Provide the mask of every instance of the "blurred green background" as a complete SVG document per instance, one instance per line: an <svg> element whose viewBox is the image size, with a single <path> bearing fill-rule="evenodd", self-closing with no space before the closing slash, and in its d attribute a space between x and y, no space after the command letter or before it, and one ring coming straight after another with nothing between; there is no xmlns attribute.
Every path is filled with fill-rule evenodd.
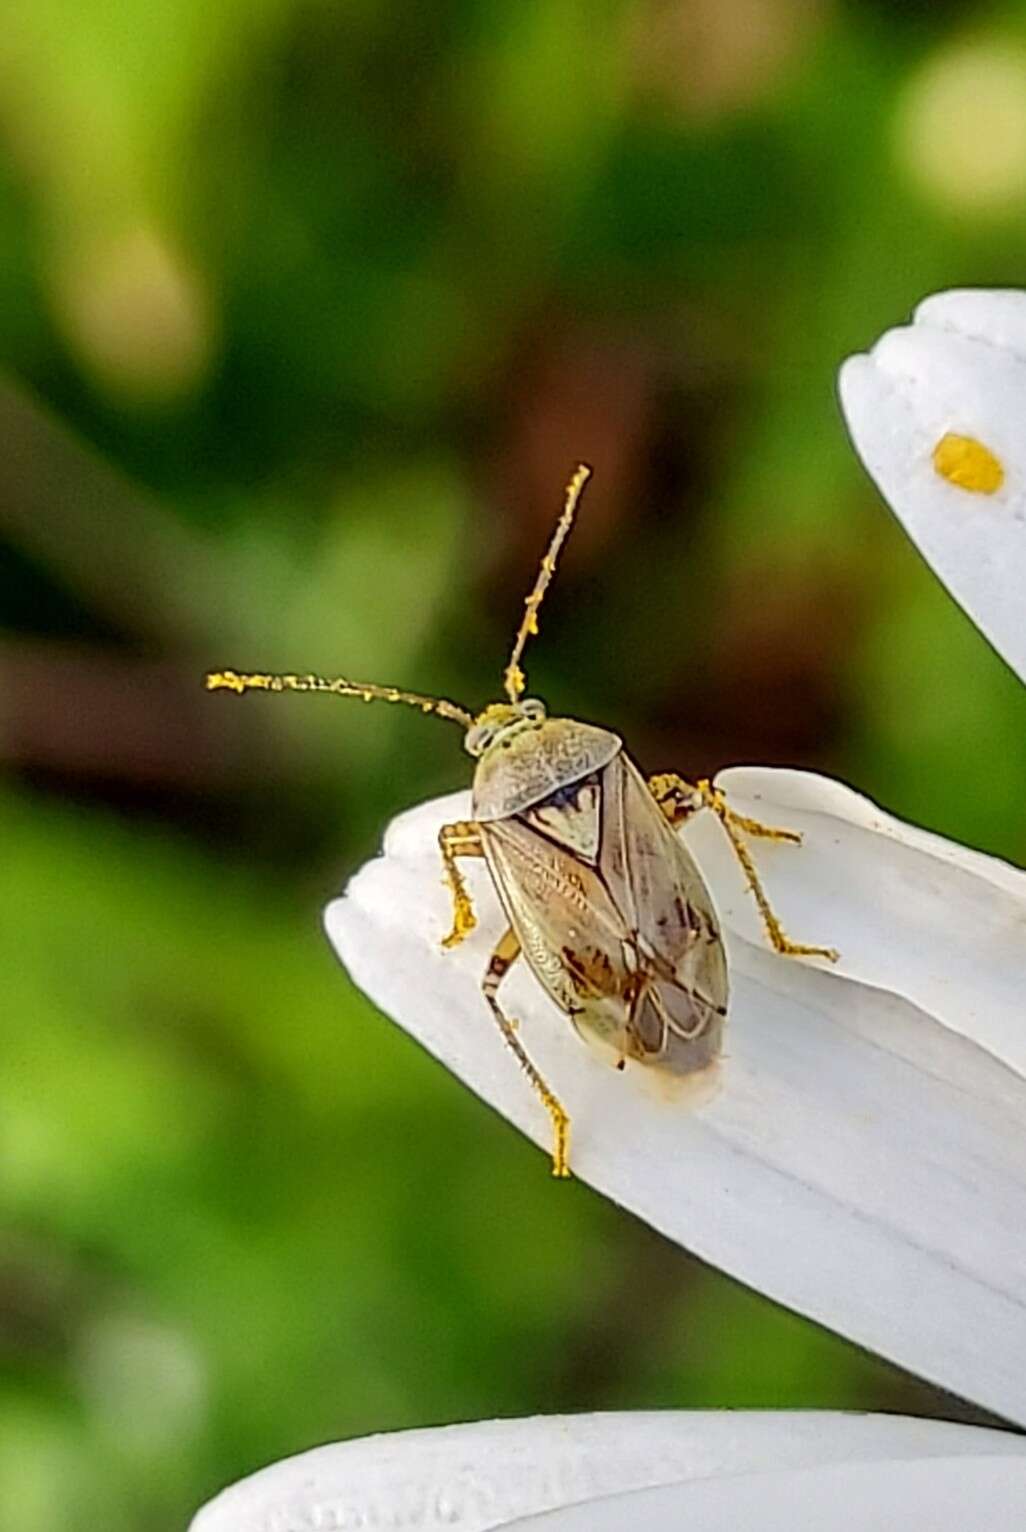
<svg viewBox="0 0 1026 1532"><path fill-rule="evenodd" d="M931 290L960 283L1026 285L1026 6L822 0L348 0L37 0L6 4L0 29L0 845L0 1039L0 1506L17 1532L173 1532L223 1482L286 1452L360 1432L505 1413L667 1405L832 1405L960 1412L960 1407L700 1267L578 1184L555 1190L541 1158L354 992L319 931L320 911L404 806L469 780L456 731L397 709L203 693L208 666L339 671L479 702L495 695L513 627L573 461L588 458L597 473L530 658L532 688L558 708L617 727L645 768L704 773L733 761L794 763L838 774L908 818L1025 861L1026 710L1020 689L919 563L855 462L834 404L834 369Z"/></svg>

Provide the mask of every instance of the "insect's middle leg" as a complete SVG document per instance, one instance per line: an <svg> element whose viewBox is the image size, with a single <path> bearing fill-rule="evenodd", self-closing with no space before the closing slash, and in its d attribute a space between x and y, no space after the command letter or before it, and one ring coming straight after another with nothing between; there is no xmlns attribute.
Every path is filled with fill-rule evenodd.
<svg viewBox="0 0 1026 1532"><path fill-rule="evenodd" d="M552 1119L554 1134L552 1174L563 1179L570 1175L568 1160L570 1118L562 1105L550 1089L517 1036L515 1023L506 1016L498 1003L497 992L500 984L522 950L513 929L508 929L494 949L482 983L483 994L505 1039Z"/></svg>
<svg viewBox="0 0 1026 1532"><path fill-rule="evenodd" d="M458 822L443 825L439 831L438 842L443 864L443 877L453 899L453 927L441 944L446 948L455 947L474 929L477 923L469 893L464 879L457 865L456 858L470 856L481 857L484 853L478 827L472 822Z"/></svg>
<svg viewBox="0 0 1026 1532"><path fill-rule="evenodd" d="M705 779L692 784L672 773L656 775L649 779L649 787L670 823L677 827L701 809L708 808L717 815L736 855L757 905L769 940L778 953L793 956L821 956L835 963L840 955L835 948L794 942L786 934L766 895L753 858L743 838L742 834L801 845L801 833L766 825L761 822L736 813L728 806L724 792Z"/></svg>

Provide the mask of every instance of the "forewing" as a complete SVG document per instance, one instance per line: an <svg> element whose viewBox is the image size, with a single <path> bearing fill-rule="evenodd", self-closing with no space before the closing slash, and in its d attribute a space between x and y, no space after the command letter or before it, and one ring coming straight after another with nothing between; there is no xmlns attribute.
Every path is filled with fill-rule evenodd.
<svg viewBox="0 0 1026 1532"><path fill-rule="evenodd" d="M667 1064L683 1071L703 1066L710 1048L714 1053L729 995L725 952L711 895L694 861L671 828L640 773L624 752L604 769L603 841L599 867L612 899L629 930L635 934L645 971L652 980L648 997L640 999L636 1028L645 1045L657 1036L657 1020L662 1020L670 1035L663 1041Z"/></svg>
<svg viewBox="0 0 1026 1532"><path fill-rule="evenodd" d="M598 1001L613 1000L622 1011L625 979L623 921L596 870L518 818L514 817L481 825L485 852L496 888L527 961L548 992L565 1011L577 1012Z"/></svg>
<svg viewBox="0 0 1026 1532"><path fill-rule="evenodd" d="M486 855L498 891L527 962L548 992L584 1034L595 1035L622 1055L684 1074L703 1068L718 1053L727 997L726 961L711 897L692 859L675 836L636 767L621 753L600 772L601 838L597 868L546 833L546 827L516 816L480 825Z"/></svg>

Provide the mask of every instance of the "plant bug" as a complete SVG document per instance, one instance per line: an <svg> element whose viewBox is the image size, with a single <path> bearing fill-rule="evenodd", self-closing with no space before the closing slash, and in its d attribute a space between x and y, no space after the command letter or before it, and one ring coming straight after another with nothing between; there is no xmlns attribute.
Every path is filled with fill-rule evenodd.
<svg viewBox="0 0 1026 1532"><path fill-rule="evenodd" d="M475 759L471 821L444 825L438 837L444 878L453 900L453 923L443 947L460 944L477 923L458 859L483 857L509 924L482 976L482 994L498 1026L553 1121L552 1174L567 1177L570 1117L535 1065L498 1000L500 983L521 954L541 985L578 1032L611 1047L621 1070L628 1059L682 1076L704 1069L718 1055L729 990L725 949L710 889L674 829L705 807L718 815L758 906L770 943L779 954L837 959L834 949L791 942L769 904L744 835L798 843L801 836L735 814L712 783L663 774L646 781L615 733L588 723L548 716L541 701L525 697L526 679L520 664L527 639L538 632L537 615L591 470L582 463L567 486L564 508L529 596L504 676L505 699L475 715L458 704L391 687L313 675L208 673L207 689L319 692L409 704L457 723L465 730L465 748Z"/></svg>

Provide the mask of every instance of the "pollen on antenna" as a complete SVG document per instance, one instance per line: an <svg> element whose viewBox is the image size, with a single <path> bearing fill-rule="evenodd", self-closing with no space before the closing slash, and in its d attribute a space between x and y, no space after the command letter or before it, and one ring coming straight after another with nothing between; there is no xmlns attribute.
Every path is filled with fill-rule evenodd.
<svg viewBox="0 0 1026 1532"><path fill-rule="evenodd" d="M217 671L207 673L205 680L206 690L227 689L241 695L246 688L237 672L230 671Z"/></svg>
<svg viewBox="0 0 1026 1532"><path fill-rule="evenodd" d="M504 679L507 691L511 692L516 697L521 696L526 688L526 676L519 664L513 663L507 669Z"/></svg>

